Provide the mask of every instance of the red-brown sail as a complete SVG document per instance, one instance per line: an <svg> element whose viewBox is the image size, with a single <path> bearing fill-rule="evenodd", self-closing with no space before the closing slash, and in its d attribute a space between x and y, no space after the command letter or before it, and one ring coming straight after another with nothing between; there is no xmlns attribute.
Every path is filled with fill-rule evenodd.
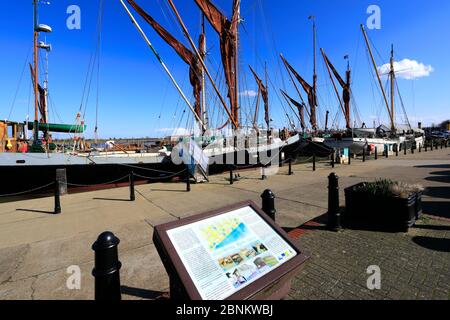
<svg viewBox="0 0 450 320"><path fill-rule="evenodd" d="M346 71L346 81L344 81L334 66L328 58L324 52L323 51L323 55L325 59L325 61L332 71L341 86L343 90L342 96L344 104L344 117L345 115L346 125L347 129L351 129L350 116L350 102L351 98L350 89L350 77L351 71L349 70Z"/></svg>
<svg viewBox="0 0 450 320"><path fill-rule="evenodd" d="M153 28L160 36L160 37L170 45L182 59L184 62L190 66L190 82L193 88L193 92L195 100L194 110L199 117L201 116L201 108L200 104L202 87L201 82L201 65L196 55L180 42L176 39L164 28L157 22L146 12L138 5L132 0L126 0L142 18L153 27Z"/></svg>
<svg viewBox="0 0 450 320"><path fill-rule="evenodd" d="M289 96L285 91L281 90L282 94L298 109L300 119L300 123L302 130L305 130L306 128L306 124L304 118L304 109L305 105L298 102Z"/></svg>
<svg viewBox="0 0 450 320"><path fill-rule="evenodd" d="M236 48L239 12L240 0L234 0L233 5L233 15L231 21L223 15L211 1L207 0L194 0L214 29L219 34L220 40L220 48L225 77L228 87L228 97L230 101L231 111L235 124L239 124L238 109L238 99L236 87L237 83L237 55Z"/></svg>
<svg viewBox="0 0 450 320"><path fill-rule="evenodd" d="M267 88L263 83L251 66L249 66L252 73L253 73L254 77L262 96L264 102L265 112L265 121L269 129L270 125L269 108L268 96L268 92Z"/></svg>
<svg viewBox="0 0 450 320"><path fill-rule="evenodd" d="M316 111L317 101L316 94L313 87L306 82L295 70L287 61L282 55L281 58L286 66L302 86L308 97L308 103L310 107L310 122L313 129L313 130L317 130Z"/></svg>

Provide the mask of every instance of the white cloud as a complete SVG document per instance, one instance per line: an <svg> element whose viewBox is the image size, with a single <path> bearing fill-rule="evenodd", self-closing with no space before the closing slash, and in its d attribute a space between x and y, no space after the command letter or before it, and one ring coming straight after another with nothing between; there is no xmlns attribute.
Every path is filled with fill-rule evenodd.
<svg viewBox="0 0 450 320"><path fill-rule="evenodd" d="M403 59L403 60L394 62L394 69L396 73L397 78L400 78L408 80L413 80L418 78L425 77L429 76L435 69L430 65L426 65L415 60ZM390 72L390 64L386 64L378 68L379 74L385 75Z"/></svg>
<svg viewBox="0 0 450 320"><path fill-rule="evenodd" d="M242 92L240 92L240 96L255 97L258 95L258 92L253 90L246 90Z"/></svg>

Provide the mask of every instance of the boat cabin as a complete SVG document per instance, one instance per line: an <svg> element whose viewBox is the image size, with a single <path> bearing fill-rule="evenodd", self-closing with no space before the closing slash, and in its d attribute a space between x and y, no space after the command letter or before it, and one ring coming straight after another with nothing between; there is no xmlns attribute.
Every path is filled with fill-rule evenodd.
<svg viewBox="0 0 450 320"><path fill-rule="evenodd" d="M0 152L27 152L28 146L27 141L26 143L25 127L24 123L13 122L4 120L0 120Z"/></svg>

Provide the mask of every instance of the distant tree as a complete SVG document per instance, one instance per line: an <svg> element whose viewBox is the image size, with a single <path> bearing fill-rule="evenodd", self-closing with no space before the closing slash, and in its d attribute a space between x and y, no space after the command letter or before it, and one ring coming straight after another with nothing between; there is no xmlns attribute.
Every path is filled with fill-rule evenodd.
<svg viewBox="0 0 450 320"><path fill-rule="evenodd" d="M450 120L445 120L447 121L442 122L439 126L441 129L448 130L450 124Z"/></svg>

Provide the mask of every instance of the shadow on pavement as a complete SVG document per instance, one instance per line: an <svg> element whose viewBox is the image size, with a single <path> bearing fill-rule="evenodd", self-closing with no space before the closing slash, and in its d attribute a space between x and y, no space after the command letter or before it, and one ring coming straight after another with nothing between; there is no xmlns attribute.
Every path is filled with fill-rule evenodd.
<svg viewBox="0 0 450 320"><path fill-rule="evenodd" d="M16 211L26 212L39 213L48 214L52 214L53 216L54 212L52 211L37 210L29 209L16 209Z"/></svg>
<svg viewBox="0 0 450 320"><path fill-rule="evenodd" d="M110 201L127 202L131 201L129 200L131 199L122 199L106 198L102 198L97 197L93 198L93 200L97 200Z"/></svg>
<svg viewBox="0 0 450 320"><path fill-rule="evenodd" d="M448 202L441 201L436 202L430 201L425 201L422 203L423 211L424 213L433 216L441 217L446 218L450 218L450 201Z"/></svg>
<svg viewBox="0 0 450 320"><path fill-rule="evenodd" d="M414 228L417 229L429 230L444 231L450 231L450 226L446 226L432 225L415 225Z"/></svg>
<svg viewBox="0 0 450 320"><path fill-rule="evenodd" d="M124 294L144 299L157 300L168 300L169 298L169 294L168 292L164 292L149 290L139 288L135 288L126 286L121 286L121 293Z"/></svg>
<svg viewBox="0 0 450 320"><path fill-rule="evenodd" d="M450 239L439 238L435 238L418 236L412 239L412 241L418 245L427 249L428 249L441 252L450 252Z"/></svg>

